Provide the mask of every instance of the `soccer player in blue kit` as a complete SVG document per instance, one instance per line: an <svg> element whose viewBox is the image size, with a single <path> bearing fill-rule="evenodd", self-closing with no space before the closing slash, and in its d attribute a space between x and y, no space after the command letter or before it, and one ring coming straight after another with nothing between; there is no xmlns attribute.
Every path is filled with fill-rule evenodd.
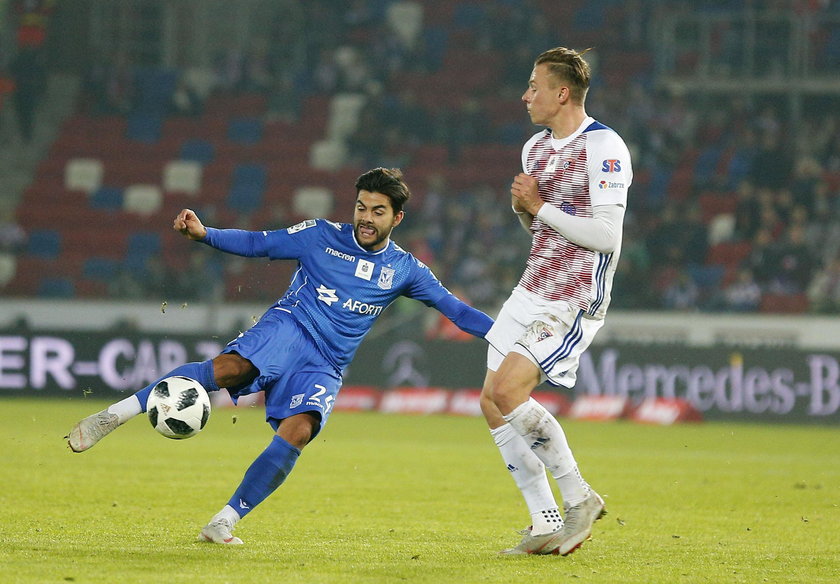
<svg viewBox="0 0 840 584"><path fill-rule="evenodd" d="M242 540L230 534L235 524L283 483L303 449L325 425L342 382L342 376L357 348L384 308L401 295L413 298L437 309L463 330L483 339L493 322L490 317L459 300L440 283L429 268L391 241L390 233L402 220L410 191L398 169L377 168L360 175L355 185L357 195L352 225L319 219L307 220L286 229L270 231L250 231L205 227L192 210L181 210L172 227L190 239L239 256L298 260L298 267L285 294L252 327L230 342L215 359L181 365L160 378L176 375L197 379L209 392L226 387L234 398L262 390L265 394L266 419L276 433L268 447L256 458L226 505L201 531L198 540L223 544L242 544ZM146 410L146 402L157 380L131 396L79 422L67 436L72 451L84 452L127 420Z"/></svg>

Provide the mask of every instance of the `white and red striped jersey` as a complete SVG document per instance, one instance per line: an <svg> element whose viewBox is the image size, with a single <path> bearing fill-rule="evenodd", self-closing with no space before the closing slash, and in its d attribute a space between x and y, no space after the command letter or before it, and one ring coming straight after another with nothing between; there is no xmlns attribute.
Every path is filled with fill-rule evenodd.
<svg viewBox="0 0 840 584"><path fill-rule="evenodd" d="M553 138L550 129L537 133L522 148L523 171L539 181L539 195L547 203L575 216L592 218L594 206L614 204L626 206L628 188L632 180L632 169L629 151L621 137L613 130L588 116L575 133L561 140ZM526 267L518 286L547 302L563 301L595 318L604 318L609 304L613 277L620 252L620 242L612 253L596 252L573 243L535 216L531 226L533 240Z"/></svg>

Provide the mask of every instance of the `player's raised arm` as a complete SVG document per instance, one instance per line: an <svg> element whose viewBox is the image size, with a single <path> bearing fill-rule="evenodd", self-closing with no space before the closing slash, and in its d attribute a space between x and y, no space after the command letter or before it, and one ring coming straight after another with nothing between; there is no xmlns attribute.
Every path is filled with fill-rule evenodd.
<svg viewBox="0 0 840 584"><path fill-rule="evenodd" d="M192 240L201 240L206 236L207 230L195 213L195 212L189 209L182 209L173 221L173 229Z"/></svg>

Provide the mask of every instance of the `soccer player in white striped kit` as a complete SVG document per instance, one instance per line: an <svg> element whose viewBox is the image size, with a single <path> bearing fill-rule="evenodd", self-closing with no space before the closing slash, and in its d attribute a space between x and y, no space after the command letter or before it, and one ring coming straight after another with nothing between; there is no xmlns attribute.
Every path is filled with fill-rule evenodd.
<svg viewBox="0 0 840 584"><path fill-rule="evenodd" d="M584 104L591 77L590 67L577 51L560 46L538 55L523 99L533 124L547 127L528 140L522 149L522 172L515 177L511 189L513 211L533 238L525 271L486 337L490 344L481 406L492 436L529 509L532 523L517 546L501 552L511 554L569 554L589 538L594 522L606 512L604 501L582 477L561 425L530 393L542 382L573 388L580 357L604 322L621 245L622 226L632 172L629 150L617 133L587 115ZM546 469L556 481L565 507L562 515L553 495Z"/></svg>

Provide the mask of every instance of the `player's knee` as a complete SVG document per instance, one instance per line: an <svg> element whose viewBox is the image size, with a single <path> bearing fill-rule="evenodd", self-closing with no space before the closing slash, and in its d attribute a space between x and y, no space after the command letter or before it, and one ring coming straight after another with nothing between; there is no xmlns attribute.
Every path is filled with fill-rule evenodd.
<svg viewBox="0 0 840 584"><path fill-rule="evenodd" d="M256 376L258 372L251 362L237 354L233 353L218 355L213 361L214 376L218 387L236 387L251 382Z"/></svg>
<svg viewBox="0 0 840 584"><path fill-rule="evenodd" d="M479 405L485 419L492 428L498 427L504 423L501 412L494 402L493 396L489 387L485 385L480 396Z"/></svg>
<svg viewBox="0 0 840 584"><path fill-rule="evenodd" d="M296 448L302 449L309 443L316 432L317 427L320 423L320 419L316 414L307 412L292 416L281 421L277 430L277 435Z"/></svg>

